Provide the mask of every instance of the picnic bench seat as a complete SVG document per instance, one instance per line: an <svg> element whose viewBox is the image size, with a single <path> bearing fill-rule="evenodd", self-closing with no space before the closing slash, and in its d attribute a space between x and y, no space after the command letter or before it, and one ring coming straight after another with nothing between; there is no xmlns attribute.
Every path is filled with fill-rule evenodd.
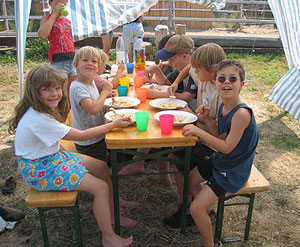
<svg viewBox="0 0 300 247"><path fill-rule="evenodd" d="M52 209L58 209L58 208L71 210L73 214L77 246L82 246L82 240L80 224L80 219L77 195L78 197L78 191L37 191L31 188L25 200L26 206L34 207L38 209L42 233L43 237L44 245L46 247L50 246L47 232L46 221L46 217L45 212ZM68 151L73 152L76 150L74 142L61 140L60 142L63 147Z"/></svg>
<svg viewBox="0 0 300 247"><path fill-rule="evenodd" d="M215 229L215 234L214 236L215 240L221 240L222 227L223 223L223 218L225 206L244 205L248 205L248 211L246 220L246 224L244 234L244 240L249 240L249 234L252 215L254 203L255 195L258 192L268 191L270 188L270 184L254 165L252 165L250 176L246 184L237 192L233 194L231 193L227 193L218 199L217 214L216 224ZM243 197L248 199L248 202L228 203L226 204L225 202L236 197ZM223 242L241 241L240 238L228 238L223 240Z"/></svg>

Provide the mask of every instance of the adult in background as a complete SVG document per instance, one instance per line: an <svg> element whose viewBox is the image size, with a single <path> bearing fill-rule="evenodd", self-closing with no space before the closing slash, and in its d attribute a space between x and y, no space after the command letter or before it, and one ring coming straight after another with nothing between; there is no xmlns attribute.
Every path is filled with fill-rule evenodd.
<svg viewBox="0 0 300 247"><path fill-rule="evenodd" d="M138 38L138 36L144 36L144 31L142 23L143 15L142 15L135 20L124 25L123 26L123 31L122 36L124 41L125 51L125 62L127 63L129 62L128 55L131 41L133 44L133 48L134 50L134 45ZM135 55L133 51L133 62L135 59Z"/></svg>

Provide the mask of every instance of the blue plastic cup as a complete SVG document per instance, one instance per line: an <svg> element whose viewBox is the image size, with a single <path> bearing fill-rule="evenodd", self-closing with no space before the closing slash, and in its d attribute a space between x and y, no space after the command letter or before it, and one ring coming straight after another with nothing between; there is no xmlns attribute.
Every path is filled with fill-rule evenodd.
<svg viewBox="0 0 300 247"><path fill-rule="evenodd" d="M127 71L128 74L132 74L134 69L134 63L126 63Z"/></svg>
<svg viewBox="0 0 300 247"><path fill-rule="evenodd" d="M118 86L117 89L118 91L118 95L121 96L127 96L128 92L128 86Z"/></svg>

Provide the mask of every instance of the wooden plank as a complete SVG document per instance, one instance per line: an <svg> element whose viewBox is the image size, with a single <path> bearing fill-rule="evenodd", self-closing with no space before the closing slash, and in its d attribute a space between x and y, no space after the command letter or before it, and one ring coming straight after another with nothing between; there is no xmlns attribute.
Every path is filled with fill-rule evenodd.
<svg viewBox="0 0 300 247"><path fill-rule="evenodd" d="M239 192L234 193L235 195L238 194L247 194L261 192L266 191L270 189L270 184L266 179L253 164L250 175L250 176L247 182L243 187L243 188L238 191ZM226 196L231 195L233 195L231 193L227 193Z"/></svg>
<svg viewBox="0 0 300 247"><path fill-rule="evenodd" d="M26 205L34 207L55 207L68 206L72 206L75 204L77 197L78 191L37 191L31 188L25 200Z"/></svg>

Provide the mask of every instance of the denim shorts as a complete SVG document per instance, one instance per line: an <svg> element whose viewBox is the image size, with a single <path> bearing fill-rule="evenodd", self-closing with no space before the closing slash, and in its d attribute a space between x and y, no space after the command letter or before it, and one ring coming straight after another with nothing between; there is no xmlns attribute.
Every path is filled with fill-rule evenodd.
<svg viewBox="0 0 300 247"><path fill-rule="evenodd" d="M61 74L66 78L70 77L71 76L76 76L77 74L76 70L73 64L73 60L62 60L64 61L55 62L51 62L50 65L58 69Z"/></svg>

